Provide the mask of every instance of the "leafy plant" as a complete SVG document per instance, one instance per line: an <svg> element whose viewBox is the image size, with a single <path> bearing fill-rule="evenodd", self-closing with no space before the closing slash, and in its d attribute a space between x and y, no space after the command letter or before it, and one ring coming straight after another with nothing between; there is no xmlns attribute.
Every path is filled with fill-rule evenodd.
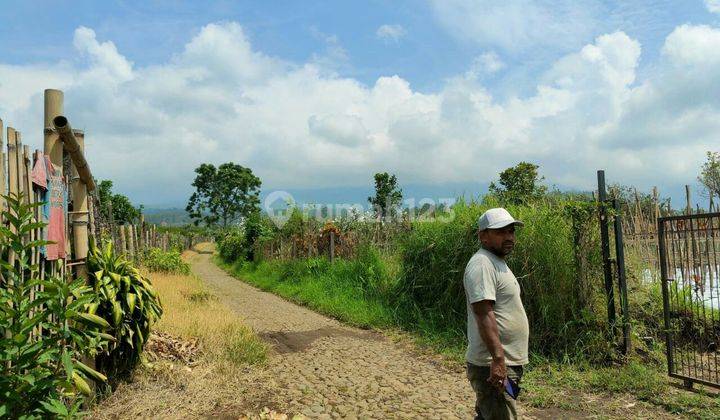
<svg viewBox="0 0 720 420"><path fill-rule="evenodd" d="M92 244L87 261L89 273L89 285L97 296L91 307L91 313L98 315L109 323L116 342L106 354L100 355L97 359L98 368L107 373L112 377L129 373L140 360L143 348L149 337L151 325L162 316L162 308L158 294L154 290L149 279L145 278L131 263L115 253L111 243L107 241L102 249Z"/></svg>
<svg viewBox="0 0 720 420"><path fill-rule="evenodd" d="M158 248L151 248L143 261L143 265L150 271L167 273L180 274L186 275L190 274L190 265L182 259L180 252L175 250L168 251L164 251Z"/></svg>
<svg viewBox="0 0 720 420"><path fill-rule="evenodd" d="M110 326L106 321L88 311L93 297L92 289L81 279L69 282L61 277L51 275L41 280L39 266L29 261L33 250L50 242L28 240L28 232L45 225L33 222L33 210L41 204L24 204L21 195L2 196L9 208L1 214L10 227L0 226L0 272L2 283L0 290L0 417L22 418L65 417L77 417L84 396L92 393L87 379L104 382L107 377L79 361L84 356L93 356L114 338L101 331Z"/></svg>
<svg viewBox="0 0 720 420"><path fill-rule="evenodd" d="M238 228L231 229L220 237L217 242L219 255L226 261L236 261L241 259L245 260L248 253L248 250L246 246L246 240L244 231Z"/></svg>

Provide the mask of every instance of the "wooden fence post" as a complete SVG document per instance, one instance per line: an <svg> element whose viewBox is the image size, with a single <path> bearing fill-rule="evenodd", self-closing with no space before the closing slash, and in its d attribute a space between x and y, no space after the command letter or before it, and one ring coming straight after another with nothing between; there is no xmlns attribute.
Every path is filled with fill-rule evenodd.
<svg viewBox="0 0 720 420"><path fill-rule="evenodd" d="M4 129L2 120L0 118L0 195L6 195L7 193L6 185L7 185L5 161L4 140ZM3 218L1 213L5 208L5 199L0 200L0 223Z"/></svg>
<svg viewBox="0 0 720 420"><path fill-rule="evenodd" d="M329 249L330 255L330 260L331 264L334 260L335 254L335 236L334 231L330 230L330 245Z"/></svg>
<svg viewBox="0 0 720 420"><path fill-rule="evenodd" d="M124 224L120 226L119 227L120 245L121 251L124 256L127 256L127 244L125 231L126 231L125 225Z"/></svg>
<svg viewBox="0 0 720 420"><path fill-rule="evenodd" d="M128 224L126 228L127 228L127 233L128 253L130 257L130 258L134 260L135 256L135 248L134 237L133 230L134 232L133 226L132 224Z"/></svg>

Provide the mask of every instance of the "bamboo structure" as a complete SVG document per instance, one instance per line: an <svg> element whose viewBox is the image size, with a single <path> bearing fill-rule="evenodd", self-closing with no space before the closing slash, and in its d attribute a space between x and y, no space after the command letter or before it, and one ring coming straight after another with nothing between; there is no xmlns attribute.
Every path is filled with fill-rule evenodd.
<svg viewBox="0 0 720 420"><path fill-rule="evenodd" d="M63 144L60 140L58 133L53 128L53 119L58 116L63 114L63 107L64 95L62 91L53 89L46 89L44 93L44 153L50 157L50 161L62 171L63 148Z"/></svg>
<svg viewBox="0 0 720 420"><path fill-rule="evenodd" d="M86 185L87 191L92 192L95 188L95 184L88 164L84 156L84 132L77 130L72 130L66 117L59 115L53 119L53 125L61 140L65 151L67 151L71 158L77 174L82 182Z"/></svg>

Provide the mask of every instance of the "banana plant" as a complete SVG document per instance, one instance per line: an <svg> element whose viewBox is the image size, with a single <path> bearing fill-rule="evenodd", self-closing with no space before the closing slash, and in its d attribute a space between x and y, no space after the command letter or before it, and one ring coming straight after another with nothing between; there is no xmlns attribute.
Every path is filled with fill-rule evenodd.
<svg viewBox="0 0 720 420"><path fill-rule="evenodd" d="M97 358L98 366L111 377L121 376L129 373L140 360L143 348L149 337L151 325L161 317L163 311L159 297L148 279L126 259L116 253L111 242L107 241L101 248L91 243L87 261L89 273L88 284L95 293L96 299L87 305L88 312L100 317L109 323L111 332L116 340L108 351Z"/></svg>

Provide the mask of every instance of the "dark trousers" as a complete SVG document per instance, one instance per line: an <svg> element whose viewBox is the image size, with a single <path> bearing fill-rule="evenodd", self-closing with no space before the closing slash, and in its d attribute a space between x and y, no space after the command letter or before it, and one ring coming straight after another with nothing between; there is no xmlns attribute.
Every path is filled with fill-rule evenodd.
<svg viewBox="0 0 720 420"><path fill-rule="evenodd" d="M487 382L490 372L490 366L478 366L468 363L467 366L467 376L473 389L476 394L476 401L475 405L476 415L475 420L496 420L517 419L516 402L505 391L501 391ZM519 384L523 374L523 366L507 366L507 376L515 381Z"/></svg>

